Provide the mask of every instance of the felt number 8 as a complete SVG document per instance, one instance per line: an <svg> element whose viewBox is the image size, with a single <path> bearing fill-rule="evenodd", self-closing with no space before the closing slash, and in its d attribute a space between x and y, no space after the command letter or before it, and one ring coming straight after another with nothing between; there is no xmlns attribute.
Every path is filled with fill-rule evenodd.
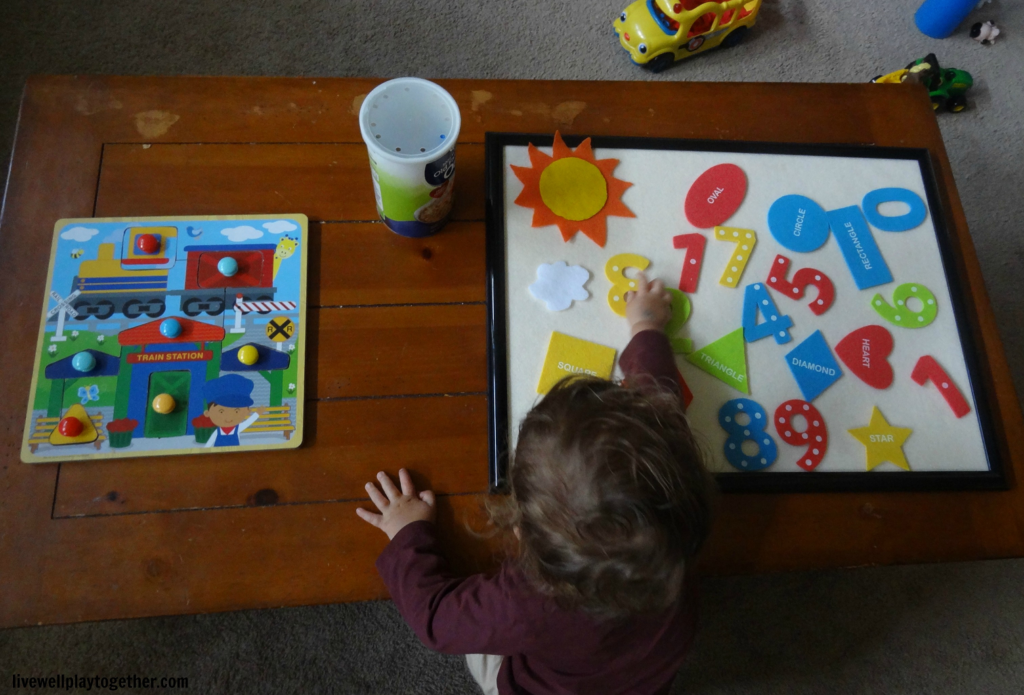
<svg viewBox="0 0 1024 695"><path fill-rule="evenodd" d="M744 471L760 470L768 467L776 460L778 451L775 441L765 430L767 426L767 414L761 405L750 399L739 398L726 402L719 411L719 424L729 435L724 446L725 459L735 468ZM743 450L743 444L748 441L754 442L759 450L756 455L748 455ZM736 418L744 416L749 421L742 425Z"/></svg>
<svg viewBox="0 0 1024 695"><path fill-rule="evenodd" d="M691 339L679 337L674 337L688 320L691 312L691 304L686 294L676 289L666 288L672 298L671 306L672 318L665 327L665 332L669 339L674 352L678 354L688 354L693 352L693 344Z"/></svg>
<svg viewBox="0 0 1024 695"><path fill-rule="evenodd" d="M812 404L799 399L794 399L785 402L778 407L775 413L775 425L781 439L792 446L807 446L807 451L797 459L797 464L805 470L812 471L820 464L825 455L828 443L828 432L822 415ZM798 432L793 426L793 418L801 414L806 420L807 426L804 432Z"/></svg>
<svg viewBox="0 0 1024 695"><path fill-rule="evenodd" d="M934 294L926 287L918 283L907 283L897 286L892 294L896 307L889 304L879 293L872 298L872 305L876 312L889 322L905 328L919 328L927 326L933 322L937 314L937 304ZM920 311L912 311L906 302L911 298L917 298L921 303L922 307Z"/></svg>
<svg viewBox="0 0 1024 695"><path fill-rule="evenodd" d="M649 267L650 261L642 256L636 254L625 253L612 256L605 265L605 273L608 280L613 283L608 295L608 301L611 308L615 313L621 316L626 316L626 308L625 293L636 290L636 281L625 276L623 271L627 268L632 267L642 271Z"/></svg>

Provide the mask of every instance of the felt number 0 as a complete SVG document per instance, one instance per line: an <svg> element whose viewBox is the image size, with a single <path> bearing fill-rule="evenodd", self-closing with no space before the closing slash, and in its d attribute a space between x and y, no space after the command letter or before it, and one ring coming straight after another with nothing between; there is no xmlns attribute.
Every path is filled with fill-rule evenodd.
<svg viewBox="0 0 1024 695"><path fill-rule="evenodd" d="M692 293L696 292L706 244L706 237L698 233L673 236L673 248L682 249L686 251L678 288L683 292Z"/></svg>
<svg viewBox="0 0 1024 695"><path fill-rule="evenodd" d="M923 386L930 380L937 388L957 418L962 418L970 412L970 407L962 394L947 373L933 357L927 355L920 358L912 371L911 378L918 384Z"/></svg>
<svg viewBox="0 0 1024 695"><path fill-rule="evenodd" d="M688 320L691 312L691 303L687 296L679 290L668 288L667 290L671 296L672 317L664 329L669 339L674 352L680 354L688 354L693 352L693 344L691 339L679 337L674 337Z"/></svg>
<svg viewBox="0 0 1024 695"><path fill-rule="evenodd" d="M822 272L812 268L802 268L795 273L792 281L787 280L790 263L790 259L780 254L774 259L766 284L773 289L792 299L803 299L807 287L813 285L818 291L817 298L808 305L815 315L821 315L831 307L835 298L835 291L834 286L830 278Z"/></svg>
<svg viewBox="0 0 1024 695"><path fill-rule="evenodd" d="M606 278L613 283L607 298L611 309L620 316L626 316L626 308L625 293L636 290L636 281L625 276L624 272L626 268L632 267L642 271L649 267L650 261L646 258L637 254L623 253L611 257L606 264L605 269Z"/></svg>
<svg viewBox="0 0 1024 695"><path fill-rule="evenodd" d="M781 439L792 446L807 446L807 451L797 459L797 465L808 471L814 470L824 458L828 443L828 433L822 414L811 404L798 398L784 402L776 409L774 417L775 426ZM804 432L798 432L793 426L793 418L801 414L806 420L807 426Z"/></svg>
<svg viewBox="0 0 1024 695"><path fill-rule="evenodd" d="M905 328L920 328L930 325L937 316L937 304L934 294L926 287L918 283L907 283L897 286L893 293L893 300L897 306L890 305L879 293L872 298L872 306L879 315L895 325ZM916 298L922 303L922 310L913 312L906 303L909 298Z"/></svg>
<svg viewBox="0 0 1024 695"><path fill-rule="evenodd" d="M761 405L750 399L739 398L726 402L719 411L719 424L729 435L724 446L725 459L735 468L742 471L760 470L768 467L776 460L778 452L777 445L774 440L765 430L767 426L767 414ZM749 455L744 452L742 446L747 441L753 442L758 448L757 454ZM750 420L745 424L740 424L736 418L744 413Z"/></svg>

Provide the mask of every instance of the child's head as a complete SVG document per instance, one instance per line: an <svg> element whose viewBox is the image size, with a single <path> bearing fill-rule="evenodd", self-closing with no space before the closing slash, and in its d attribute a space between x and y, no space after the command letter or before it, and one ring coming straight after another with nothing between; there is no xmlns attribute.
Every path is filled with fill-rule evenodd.
<svg viewBox="0 0 1024 695"><path fill-rule="evenodd" d="M523 420L510 470L511 494L507 517L496 521L515 528L520 538L518 560L526 573L564 604L608 615L636 614L662 609L675 602L682 587L685 561L695 555L709 532L714 483L706 470L677 395L662 391L626 388L601 379L571 378L558 383Z"/></svg>

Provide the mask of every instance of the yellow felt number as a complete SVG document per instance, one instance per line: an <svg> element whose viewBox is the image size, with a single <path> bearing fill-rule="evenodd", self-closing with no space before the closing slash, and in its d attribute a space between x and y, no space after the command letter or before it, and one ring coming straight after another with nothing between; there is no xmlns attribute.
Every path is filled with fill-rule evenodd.
<svg viewBox="0 0 1024 695"><path fill-rule="evenodd" d="M608 302L612 310L620 316L626 316L626 307L625 294L630 291L635 291L637 286L636 281L625 276L624 272L626 268L635 268L640 272L649 267L650 261L642 256L636 254L625 253L612 256L605 265L605 275L612 284L608 296Z"/></svg>
<svg viewBox="0 0 1024 695"><path fill-rule="evenodd" d="M757 235L753 230L719 226L714 228L714 233L717 240L736 243L736 247L720 279L720 284L732 288L737 287L757 240Z"/></svg>

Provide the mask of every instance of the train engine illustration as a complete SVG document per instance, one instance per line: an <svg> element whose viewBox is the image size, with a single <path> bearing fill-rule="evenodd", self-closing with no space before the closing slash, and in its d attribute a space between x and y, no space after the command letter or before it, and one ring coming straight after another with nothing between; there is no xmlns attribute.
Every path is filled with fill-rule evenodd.
<svg viewBox="0 0 1024 695"><path fill-rule="evenodd" d="M106 319L118 313L131 320L144 315L155 319L165 313L169 296L179 296L182 314L196 316L205 313L214 317L231 308L238 294L246 301L271 301L277 289L273 286L276 245L270 244L247 244L187 246L183 248L186 263L184 289L168 289L168 277L177 260L177 227L129 227L124 230L121 258L115 258L115 243L99 244L97 260L82 260L70 290L80 292L73 306L78 313L77 320ZM230 257L237 262L237 271L228 277L217 268L224 257Z"/></svg>

